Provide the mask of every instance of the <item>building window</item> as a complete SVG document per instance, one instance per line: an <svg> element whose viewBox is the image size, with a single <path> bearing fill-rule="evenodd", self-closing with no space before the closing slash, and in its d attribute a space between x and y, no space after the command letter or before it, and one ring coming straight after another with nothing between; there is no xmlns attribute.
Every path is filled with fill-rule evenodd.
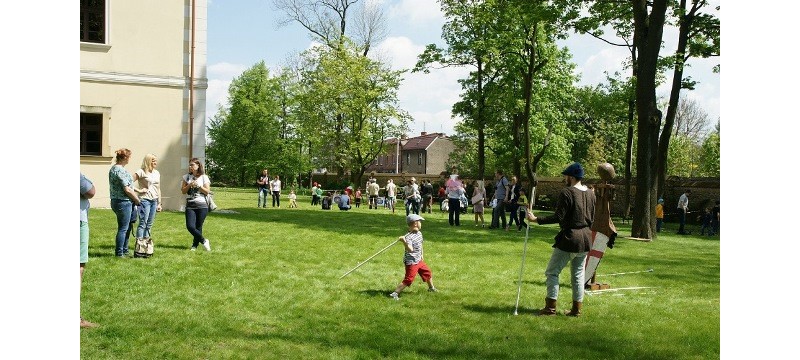
<svg viewBox="0 0 800 360"><path fill-rule="evenodd" d="M378 157L379 161L379 165L383 166L381 165L383 165L383 160L384 156L380 156Z"/></svg>
<svg viewBox="0 0 800 360"><path fill-rule="evenodd" d="M106 7L105 0L80 0L80 41L85 42L105 44L106 36L106 14L105 9Z"/></svg>
<svg viewBox="0 0 800 360"><path fill-rule="evenodd" d="M102 145L103 123L103 114L91 113L80 113L80 155L102 155Z"/></svg>
<svg viewBox="0 0 800 360"><path fill-rule="evenodd" d="M406 160L406 164L409 165L410 165L410 153L407 153Z"/></svg>
<svg viewBox="0 0 800 360"><path fill-rule="evenodd" d="M424 154L420 153L418 155L418 165L422 165L423 155Z"/></svg>

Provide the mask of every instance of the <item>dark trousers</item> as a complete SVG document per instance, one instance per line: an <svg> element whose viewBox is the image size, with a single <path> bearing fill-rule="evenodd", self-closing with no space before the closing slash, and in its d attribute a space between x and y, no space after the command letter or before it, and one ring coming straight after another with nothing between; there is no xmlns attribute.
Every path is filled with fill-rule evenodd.
<svg viewBox="0 0 800 360"><path fill-rule="evenodd" d="M195 248L200 244L204 242L204 238L202 230L204 221L208 213L208 208L186 208L185 213L185 221L187 229L193 237L193 242L192 247Z"/></svg>
<svg viewBox="0 0 800 360"><path fill-rule="evenodd" d="M503 202L498 200L497 205L492 211L492 217L491 228L497 228L500 224L502 219L502 227L504 228L506 227L505 206Z"/></svg>
<svg viewBox="0 0 800 360"><path fill-rule="evenodd" d="M431 211L431 200L432 198L430 194L427 194L422 196L421 212L424 213L428 212L429 214Z"/></svg>
<svg viewBox="0 0 800 360"><path fill-rule="evenodd" d="M663 218L657 218L656 228L657 232L660 232L663 226Z"/></svg>
<svg viewBox="0 0 800 360"><path fill-rule="evenodd" d="M678 234L685 234L686 212L684 209L679 209L680 213L680 224L678 232Z"/></svg>
<svg viewBox="0 0 800 360"><path fill-rule="evenodd" d="M458 199L448 198L448 209L449 217L448 217L450 225L460 226L460 212L461 214L460 205L460 200Z"/></svg>
<svg viewBox="0 0 800 360"><path fill-rule="evenodd" d="M276 207L276 203L277 203L277 207L280 207L280 191L272 191L272 207Z"/></svg>
<svg viewBox="0 0 800 360"><path fill-rule="evenodd" d="M511 227L516 223L518 227L522 225L521 224L519 217L518 219L518 211L519 205L515 204L517 203L514 203L510 204L510 215L509 219L508 226Z"/></svg>
<svg viewBox="0 0 800 360"><path fill-rule="evenodd" d="M406 204L406 212L407 216L411 213L417 214L418 216L419 212L419 208L420 204L419 205L419 200L415 199L407 199Z"/></svg>

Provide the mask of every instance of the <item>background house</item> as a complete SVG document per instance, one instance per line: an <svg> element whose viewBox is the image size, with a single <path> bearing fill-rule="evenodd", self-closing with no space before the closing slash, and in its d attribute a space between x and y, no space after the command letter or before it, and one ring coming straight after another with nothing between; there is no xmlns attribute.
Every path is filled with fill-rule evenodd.
<svg viewBox="0 0 800 360"><path fill-rule="evenodd" d="M451 140L443 133L432 133L422 132L420 136L400 139L399 146L396 138L387 139L386 152L377 156L375 161L366 168L365 172L388 173L438 174L447 170L446 166L450 153L456 148ZM400 164L396 164L399 158Z"/></svg>
<svg viewBox="0 0 800 360"><path fill-rule="evenodd" d="M122 1L102 0L80 0L80 37L80 171L93 181L97 191L92 201L92 207L110 207L108 172L114 161L114 150L125 148L132 150L132 157L126 169L132 173L139 169L145 155L150 152L158 157L164 209L179 210L183 203L179 187L181 176L186 173L188 160L193 156L205 161L205 111L207 80L207 0L162 1L156 0Z"/></svg>
<svg viewBox="0 0 800 360"><path fill-rule="evenodd" d="M385 144L384 146L387 151L378 155L376 159L366 168L365 172L369 173L373 171L377 173L398 173L402 170L399 165L399 158L398 154L403 142L406 141L396 138L390 138L385 140Z"/></svg>

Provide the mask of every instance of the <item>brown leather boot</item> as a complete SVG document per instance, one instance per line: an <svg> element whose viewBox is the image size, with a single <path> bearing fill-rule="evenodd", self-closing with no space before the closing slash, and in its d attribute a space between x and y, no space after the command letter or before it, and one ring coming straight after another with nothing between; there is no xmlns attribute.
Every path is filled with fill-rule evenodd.
<svg viewBox="0 0 800 360"><path fill-rule="evenodd" d="M556 311L557 301L556 299L545 298L545 300L546 304L544 308L540 310L537 314L537 316L545 316L556 315Z"/></svg>
<svg viewBox="0 0 800 360"><path fill-rule="evenodd" d="M572 304L572 309L564 313L566 314L564 315L577 317L581 315L582 303L582 302L573 301Z"/></svg>

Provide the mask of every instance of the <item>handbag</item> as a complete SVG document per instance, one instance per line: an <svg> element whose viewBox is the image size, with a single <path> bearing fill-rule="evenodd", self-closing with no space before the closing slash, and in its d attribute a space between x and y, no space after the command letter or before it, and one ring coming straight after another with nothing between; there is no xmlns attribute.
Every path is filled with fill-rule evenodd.
<svg viewBox="0 0 800 360"><path fill-rule="evenodd" d="M218 208L214 200L213 199L213 192L209 192L206 196L205 194L206 201L208 205L209 211L213 211Z"/></svg>
<svg viewBox="0 0 800 360"><path fill-rule="evenodd" d="M149 236L149 232L147 237L137 238L134 249L134 258L149 258L154 252L154 247L153 240Z"/></svg>
<svg viewBox="0 0 800 360"><path fill-rule="evenodd" d="M495 208L497 205L497 199L495 198L489 203L489 207L491 208Z"/></svg>

